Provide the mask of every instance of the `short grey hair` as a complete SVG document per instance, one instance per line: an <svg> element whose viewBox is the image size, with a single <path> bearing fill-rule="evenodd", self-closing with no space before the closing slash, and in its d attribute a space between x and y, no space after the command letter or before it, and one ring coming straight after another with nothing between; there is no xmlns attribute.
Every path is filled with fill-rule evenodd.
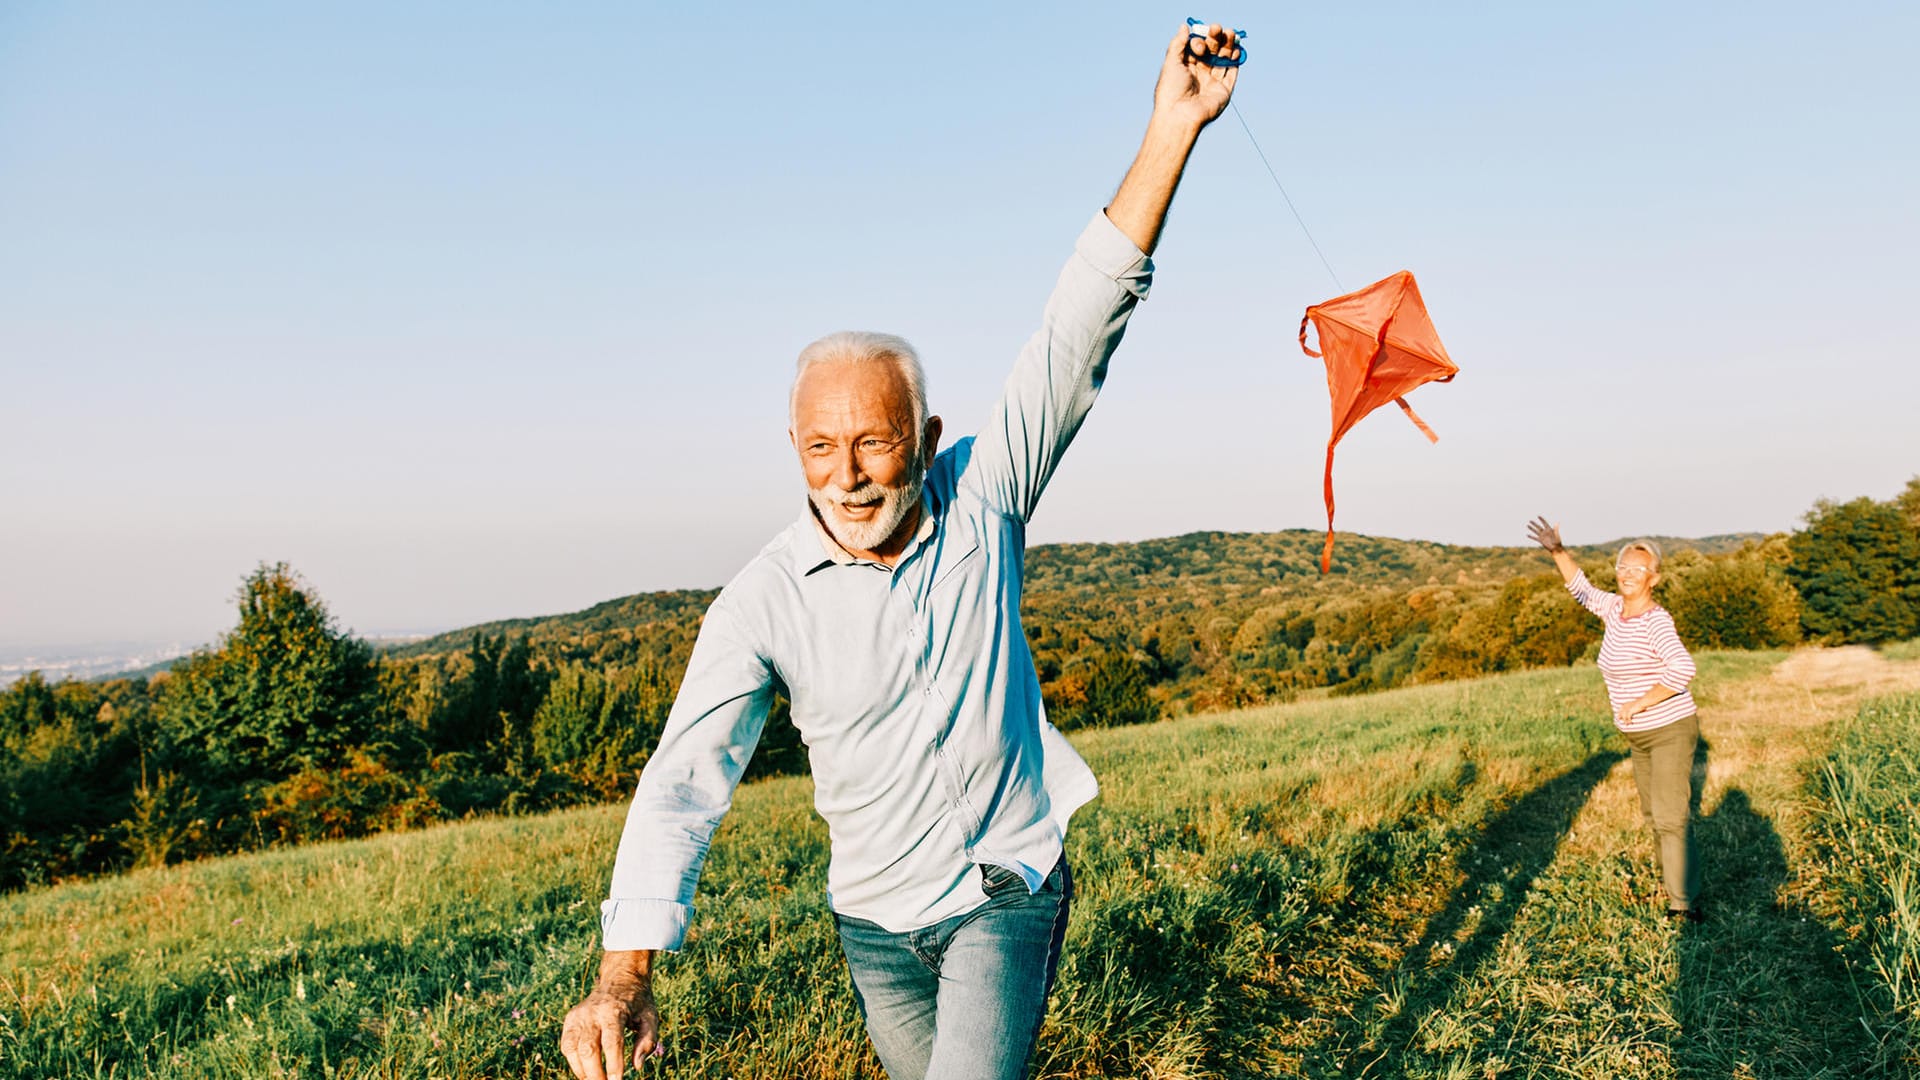
<svg viewBox="0 0 1920 1080"><path fill-rule="evenodd" d="M928 414L925 373L917 352L905 339L894 335L865 331L839 331L825 336L806 346L798 356L789 404L790 423L796 419L797 391L801 376L811 367L821 363L842 362L861 364L891 363L907 386L910 408L914 418L914 435L916 446L924 435Z"/></svg>
<svg viewBox="0 0 1920 1080"><path fill-rule="evenodd" d="M1656 574L1661 571L1663 560L1660 548L1654 541L1646 539L1640 539L1631 541L1623 545L1616 557L1616 567L1628 553L1636 550L1646 553L1652 560L1651 570Z"/></svg>

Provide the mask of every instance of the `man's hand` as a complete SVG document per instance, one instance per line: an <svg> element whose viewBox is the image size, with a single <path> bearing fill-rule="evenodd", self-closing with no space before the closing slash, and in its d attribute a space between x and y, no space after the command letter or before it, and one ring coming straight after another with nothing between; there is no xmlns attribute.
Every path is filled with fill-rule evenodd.
<svg viewBox="0 0 1920 1080"><path fill-rule="evenodd" d="M1237 33L1213 24L1204 28L1205 33L1193 37L1184 24L1169 45L1155 89L1154 107L1141 148L1105 212L1107 217L1143 253L1152 255L1188 157L1200 131L1225 109L1237 79L1238 67L1215 67L1206 62L1209 56L1237 57L1239 49Z"/></svg>
<svg viewBox="0 0 1920 1080"><path fill-rule="evenodd" d="M1207 61L1211 56L1237 60L1240 53L1238 37L1234 30L1213 24L1202 27L1181 27L1170 45L1155 90L1155 112L1168 118L1188 123L1196 130L1215 119L1226 108L1237 80L1238 66L1215 67Z"/></svg>
<svg viewBox="0 0 1920 1080"><path fill-rule="evenodd" d="M664 1053L659 1035L661 1020L651 992L651 951L605 953L595 990L566 1015L559 1047L577 1080L620 1080L626 1059L625 1036L630 1030L635 1036L632 1061L637 1072L646 1058Z"/></svg>

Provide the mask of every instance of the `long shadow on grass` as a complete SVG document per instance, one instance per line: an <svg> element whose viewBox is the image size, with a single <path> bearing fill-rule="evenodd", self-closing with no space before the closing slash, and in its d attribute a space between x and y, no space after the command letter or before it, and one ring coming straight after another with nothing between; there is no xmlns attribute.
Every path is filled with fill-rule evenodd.
<svg viewBox="0 0 1920 1080"><path fill-rule="evenodd" d="M1420 938L1388 975L1386 988L1400 999L1394 1017L1367 1038L1368 1047L1351 1053L1342 1069L1349 1076L1396 1077L1406 1074L1411 1043L1421 1018L1445 1005L1457 985L1490 959L1510 928L1536 878L1547 867L1574 820L1595 789L1624 754L1610 750L1595 753L1579 765L1532 790L1489 820L1487 827L1456 864L1465 877L1442 910L1428 922Z"/></svg>
<svg viewBox="0 0 1920 1080"><path fill-rule="evenodd" d="M1848 974L1836 950L1840 939L1799 904L1781 899L1789 871L1782 844L1770 818L1754 809L1745 790L1728 789L1713 814L1696 824L1696 837L1704 862L1704 898L1711 916L1707 924L1680 927L1678 981L1672 991L1673 1010L1683 1029L1673 1048L1678 1073L1688 1077L1799 1078L1835 1078L1873 1075L1871 1040L1862 1026Z"/></svg>

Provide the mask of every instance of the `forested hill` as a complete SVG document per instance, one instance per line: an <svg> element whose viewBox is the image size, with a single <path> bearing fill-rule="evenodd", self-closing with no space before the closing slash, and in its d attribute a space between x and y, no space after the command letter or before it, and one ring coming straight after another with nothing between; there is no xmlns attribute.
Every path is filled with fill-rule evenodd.
<svg viewBox="0 0 1920 1080"><path fill-rule="evenodd" d="M456 630L386 649L386 654L398 658L434 656L468 648L476 635L487 637L503 636L524 638L531 644L603 635L610 632L642 630L696 624L718 592L718 588L642 593L606 601L578 612L494 621Z"/></svg>
<svg viewBox="0 0 1920 1080"><path fill-rule="evenodd" d="M494 622L383 650L340 629L315 591L287 564L262 565L243 582L238 623L216 642L148 676L50 682L34 671L0 692L0 889L268 844L343 837L494 811L520 812L626 796L665 728L702 619L717 590L656 592L615 599L572 614ZM1597 651L1602 624L1569 598L1553 565L1534 547L1472 547L1341 534L1331 574L1319 573L1320 531L1256 534L1208 532L1136 543L1040 545L1029 550L1023 616L1049 720L1061 730L1146 723L1165 716L1569 664ZM1668 555L1656 594L1692 648L1768 648L1800 641L1881 643L1920 635L1920 477L1892 501L1820 502L1795 533L1662 541ZM776 694L748 774L804 772L809 760L784 699ZM1597 586L1613 588L1615 542L1574 551Z"/></svg>
<svg viewBox="0 0 1920 1080"><path fill-rule="evenodd" d="M1026 591L1030 613L1089 602L1112 613L1133 616L1174 600L1182 607L1213 607L1251 596L1349 595L1359 591L1407 589L1429 584L1498 584L1549 569L1543 554L1533 547L1478 547L1340 533L1330 574L1321 575L1318 564L1325 533L1297 529L1271 533L1198 532L1131 543L1079 543L1036 545L1028 551ZM535 646L669 632L695 626L718 589L642 593L606 601L574 613L493 621L384 650L395 659L439 655L469 649L476 635L520 637ZM1692 549L1704 555L1726 554L1763 538L1751 533L1694 538L1653 537L1669 553ZM1573 549L1583 562L1610 557L1623 540Z"/></svg>
<svg viewBox="0 0 1920 1080"><path fill-rule="evenodd" d="M1464 573L1481 582L1500 581L1545 570L1549 562L1537 547L1477 547L1339 533L1330 572L1322 576L1318 566L1326 534L1318 531L1297 529L1273 533L1201 532L1131 543L1042 545L1029 550L1026 587L1029 595L1094 586L1105 592L1128 587L1159 594L1168 588L1218 590L1222 599L1250 590L1265 594L1340 591L1358 587L1405 588L1454 580ZM1736 534L1695 539L1653 538L1668 553L1691 549L1708 556L1730 552L1763 538L1763 534ZM1623 541L1570 549L1581 559L1610 557Z"/></svg>

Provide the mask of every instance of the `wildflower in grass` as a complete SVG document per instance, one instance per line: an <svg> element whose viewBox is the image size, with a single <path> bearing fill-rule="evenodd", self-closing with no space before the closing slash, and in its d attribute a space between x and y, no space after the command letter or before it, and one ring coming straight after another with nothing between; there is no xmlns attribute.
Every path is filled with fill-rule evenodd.
<svg viewBox="0 0 1920 1080"><path fill-rule="evenodd" d="M523 1018L525 1014L523 1009L515 1008L511 1013L511 1018L515 1020L519 1020Z"/></svg>

